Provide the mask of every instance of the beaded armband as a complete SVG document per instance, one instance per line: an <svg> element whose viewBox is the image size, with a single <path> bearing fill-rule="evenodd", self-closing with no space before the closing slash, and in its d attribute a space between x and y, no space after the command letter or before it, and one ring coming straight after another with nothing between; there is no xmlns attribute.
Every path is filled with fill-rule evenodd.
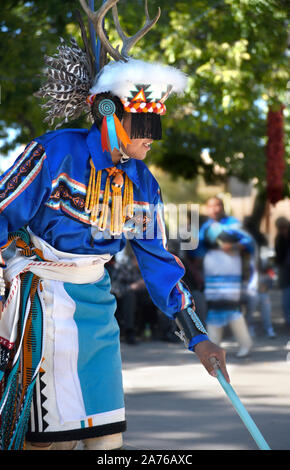
<svg viewBox="0 0 290 470"><path fill-rule="evenodd" d="M200 335L207 335L207 331L199 318L192 308L187 308L177 313L175 317L175 321L180 331L174 332L184 343L187 348L192 339Z"/></svg>

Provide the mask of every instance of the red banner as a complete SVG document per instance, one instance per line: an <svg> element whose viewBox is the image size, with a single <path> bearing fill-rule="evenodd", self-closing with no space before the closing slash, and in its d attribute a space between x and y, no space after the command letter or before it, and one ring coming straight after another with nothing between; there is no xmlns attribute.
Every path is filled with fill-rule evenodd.
<svg viewBox="0 0 290 470"><path fill-rule="evenodd" d="M267 197L271 204L276 204L279 200L283 199L283 177L285 169L285 164L284 153L285 155L284 142L283 106L277 111L269 109L267 117L267 135L268 139L266 149L267 163L266 161L267 179Z"/></svg>

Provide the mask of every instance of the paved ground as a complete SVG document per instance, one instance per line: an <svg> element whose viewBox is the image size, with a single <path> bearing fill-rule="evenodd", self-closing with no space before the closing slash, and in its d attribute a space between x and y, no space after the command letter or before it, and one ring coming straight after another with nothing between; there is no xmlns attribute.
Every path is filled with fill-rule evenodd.
<svg viewBox="0 0 290 470"><path fill-rule="evenodd" d="M122 342L123 373L126 402L128 429L125 435L125 442L129 447L144 450L257 450L257 446L227 398L217 379L208 375L194 354L185 350L182 343L176 344L154 341L131 346ZM227 351L227 361L232 385L271 448L275 450L290 450L290 332L285 330L281 316L279 292L273 292L273 321L278 337L270 340L264 336L259 316L256 317L258 331L251 356L243 359L236 359L237 344L228 333L223 344Z"/></svg>

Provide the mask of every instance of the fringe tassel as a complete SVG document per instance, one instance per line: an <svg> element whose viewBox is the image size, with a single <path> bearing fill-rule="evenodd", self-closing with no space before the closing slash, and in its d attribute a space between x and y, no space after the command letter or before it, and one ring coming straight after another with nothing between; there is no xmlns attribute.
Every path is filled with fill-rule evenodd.
<svg viewBox="0 0 290 470"><path fill-rule="evenodd" d="M107 227L109 212L109 203L111 198L112 204L111 209L110 232L113 235L120 235L123 230L123 226L127 218L133 217L133 183L125 173L125 182L123 176L124 172L114 167L106 169L107 175L106 183L103 198L102 205L100 202L101 186L102 170L98 171L96 177L96 171L92 160L90 160L91 169L85 204L85 211L90 214L90 223L97 226L100 231L104 231ZM124 185L124 192L122 198L122 189Z"/></svg>
<svg viewBox="0 0 290 470"><path fill-rule="evenodd" d="M126 218L132 218L134 213L133 202L133 184L131 180L129 179L127 175L125 177L125 184L123 200L123 205L122 209L123 213L123 223L125 222Z"/></svg>
<svg viewBox="0 0 290 470"><path fill-rule="evenodd" d="M98 224L98 228L102 231L106 229L108 216L109 207L110 191L110 179L108 175L107 177L106 184L104 193L103 200L102 208Z"/></svg>
<svg viewBox="0 0 290 470"><path fill-rule="evenodd" d="M16 362L10 370L8 365L3 378L2 389L0 404L1 415L0 436L0 446L1 450L20 450L24 448L25 436L27 431L30 414L31 404L36 379L42 359L43 345L43 314L41 306L41 302L38 296L37 290L39 283L39 278L30 272L21 275L21 292L20 315L18 327L18 343L17 347L21 349ZM30 309L26 319L26 310L29 298L30 300ZM13 360L11 356L10 367Z"/></svg>
<svg viewBox="0 0 290 470"><path fill-rule="evenodd" d="M121 190L117 191L118 190L113 190L112 203L111 218L110 231L112 235L118 235L122 233L123 224L122 203L122 195Z"/></svg>
<svg viewBox="0 0 290 470"><path fill-rule="evenodd" d="M20 315L18 323L18 337L15 348L6 360L5 347L0 347L1 364L0 383L0 450L21 450L25 448L25 436L27 431L31 409L31 405L36 378L42 361L43 347L43 313L40 299L38 295L39 278L31 272L21 274L21 288ZM29 234L25 228L14 232L9 232L7 247L15 240L17 247L22 249L23 254L29 257L33 256L39 260L43 260L39 251L34 249L31 243Z"/></svg>

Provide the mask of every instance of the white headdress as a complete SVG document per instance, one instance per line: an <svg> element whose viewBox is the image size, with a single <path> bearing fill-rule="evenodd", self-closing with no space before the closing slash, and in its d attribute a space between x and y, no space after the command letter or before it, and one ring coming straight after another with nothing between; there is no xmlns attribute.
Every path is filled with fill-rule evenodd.
<svg viewBox="0 0 290 470"><path fill-rule="evenodd" d="M129 57L129 51L137 41L147 33L159 19L161 9L152 21L148 15L147 0L145 0L145 8L146 18L145 25L133 37L127 37L121 29L118 17L117 6L118 0L106 0L97 12L92 11L85 0L79 0L82 6L95 30L101 48L100 58L92 57L84 31L84 26L80 21L85 47L84 52L72 38L70 47L66 45L62 39L58 50L58 54L53 57L45 57L47 82L36 95L43 98L51 98L48 102L42 106L48 110L47 120L51 125L56 118L65 118L60 124L76 118L84 112L88 112L90 105L100 115L103 122L103 143L109 139L114 146L120 137L118 119L116 115L116 103L112 97L116 97L122 102L123 111L145 117L147 124L151 118L156 123L156 117L165 114L166 110L164 102L171 93L181 93L185 88L188 79L181 71L171 66L166 66L159 63L150 63ZM108 39L103 27L105 15L111 8L115 25L123 44L120 53L118 48L113 48ZM106 52L115 60L106 64ZM98 73L94 76L98 59ZM107 93L111 96L105 95L102 100L102 95Z"/></svg>

